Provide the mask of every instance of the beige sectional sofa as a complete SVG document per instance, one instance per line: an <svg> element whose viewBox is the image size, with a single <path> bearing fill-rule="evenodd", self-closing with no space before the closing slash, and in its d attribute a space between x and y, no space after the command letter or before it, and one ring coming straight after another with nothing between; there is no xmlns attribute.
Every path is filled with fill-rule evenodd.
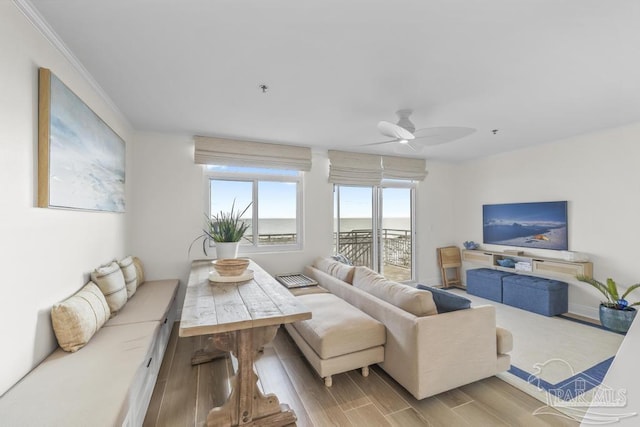
<svg viewBox="0 0 640 427"><path fill-rule="evenodd" d="M0 398L0 424L8 426L141 426L149 403L176 315L175 297L179 284L177 279L145 282L116 314L101 327L85 346L74 352L66 352L60 348L56 350Z"/></svg>
<svg viewBox="0 0 640 427"><path fill-rule="evenodd" d="M421 399L494 375L510 368L510 357L508 353L513 347L512 335L506 330L496 327L495 308L489 305L438 314L430 304L431 293L388 281L381 276L364 267L348 267L334 264L333 260L321 258L305 269L305 274L314 278L325 289L383 324L386 329L386 340L384 344L384 361L378 364L415 397ZM302 297L313 312L312 299L323 294L309 294ZM298 328L294 322L288 330ZM388 291L383 291L389 285Z"/></svg>

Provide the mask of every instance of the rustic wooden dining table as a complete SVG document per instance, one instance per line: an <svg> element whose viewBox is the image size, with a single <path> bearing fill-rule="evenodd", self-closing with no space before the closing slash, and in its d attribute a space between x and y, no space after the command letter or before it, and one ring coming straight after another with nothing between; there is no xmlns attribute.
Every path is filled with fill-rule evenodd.
<svg viewBox="0 0 640 427"><path fill-rule="evenodd" d="M293 322L311 318L311 312L255 262L251 261L247 271L253 271L253 279L240 282L220 283L209 281L209 274L213 267L210 260L196 260L192 264L182 310L179 337L210 335L211 348L200 351L193 360L197 363L215 358L215 351L230 352L237 358L237 369L231 381L232 389L227 402L222 406L211 409L207 417L207 426L282 426L294 424L296 420L295 412L285 404L281 404L274 394L263 395L257 384L258 378L253 365L259 349L273 339L280 324Z"/></svg>

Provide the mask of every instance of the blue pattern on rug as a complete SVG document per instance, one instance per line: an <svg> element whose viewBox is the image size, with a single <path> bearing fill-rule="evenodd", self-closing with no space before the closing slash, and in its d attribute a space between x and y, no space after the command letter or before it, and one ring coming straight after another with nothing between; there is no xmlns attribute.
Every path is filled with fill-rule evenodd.
<svg viewBox="0 0 640 427"><path fill-rule="evenodd" d="M611 357L585 370L555 384L550 383L537 376L512 365L508 372L529 383L530 383L563 400L568 401L596 387L601 384L610 366L615 357Z"/></svg>

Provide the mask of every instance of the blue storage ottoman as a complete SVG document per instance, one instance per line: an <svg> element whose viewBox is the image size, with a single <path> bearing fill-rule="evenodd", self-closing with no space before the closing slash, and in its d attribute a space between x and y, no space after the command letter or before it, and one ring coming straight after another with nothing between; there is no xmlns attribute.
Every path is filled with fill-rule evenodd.
<svg viewBox="0 0 640 427"><path fill-rule="evenodd" d="M553 316L564 313L568 311L568 284L564 282L536 277L523 275L514 275L503 279L503 303L512 306L547 316Z"/></svg>
<svg viewBox="0 0 640 427"><path fill-rule="evenodd" d="M479 269L467 270L466 275L467 279L466 284L467 293L478 296L498 302L502 302L503 296L502 285L503 277L512 276L512 273L486 268L481 268Z"/></svg>

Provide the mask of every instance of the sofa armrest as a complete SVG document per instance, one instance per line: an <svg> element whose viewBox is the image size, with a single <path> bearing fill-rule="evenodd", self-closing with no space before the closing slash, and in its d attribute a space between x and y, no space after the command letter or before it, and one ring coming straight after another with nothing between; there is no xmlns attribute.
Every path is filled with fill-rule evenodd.
<svg viewBox="0 0 640 427"><path fill-rule="evenodd" d="M496 327L496 331L497 351L498 354L506 354L513 350L513 337L510 331L507 330L500 327Z"/></svg>
<svg viewBox="0 0 640 427"><path fill-rule="evenodd" d="M497 352L495 310L493 306L487 305L432 316L417 318L417 370L416 375L420 378L418 395L423 397L432 395L496 374Z"/></svg>

